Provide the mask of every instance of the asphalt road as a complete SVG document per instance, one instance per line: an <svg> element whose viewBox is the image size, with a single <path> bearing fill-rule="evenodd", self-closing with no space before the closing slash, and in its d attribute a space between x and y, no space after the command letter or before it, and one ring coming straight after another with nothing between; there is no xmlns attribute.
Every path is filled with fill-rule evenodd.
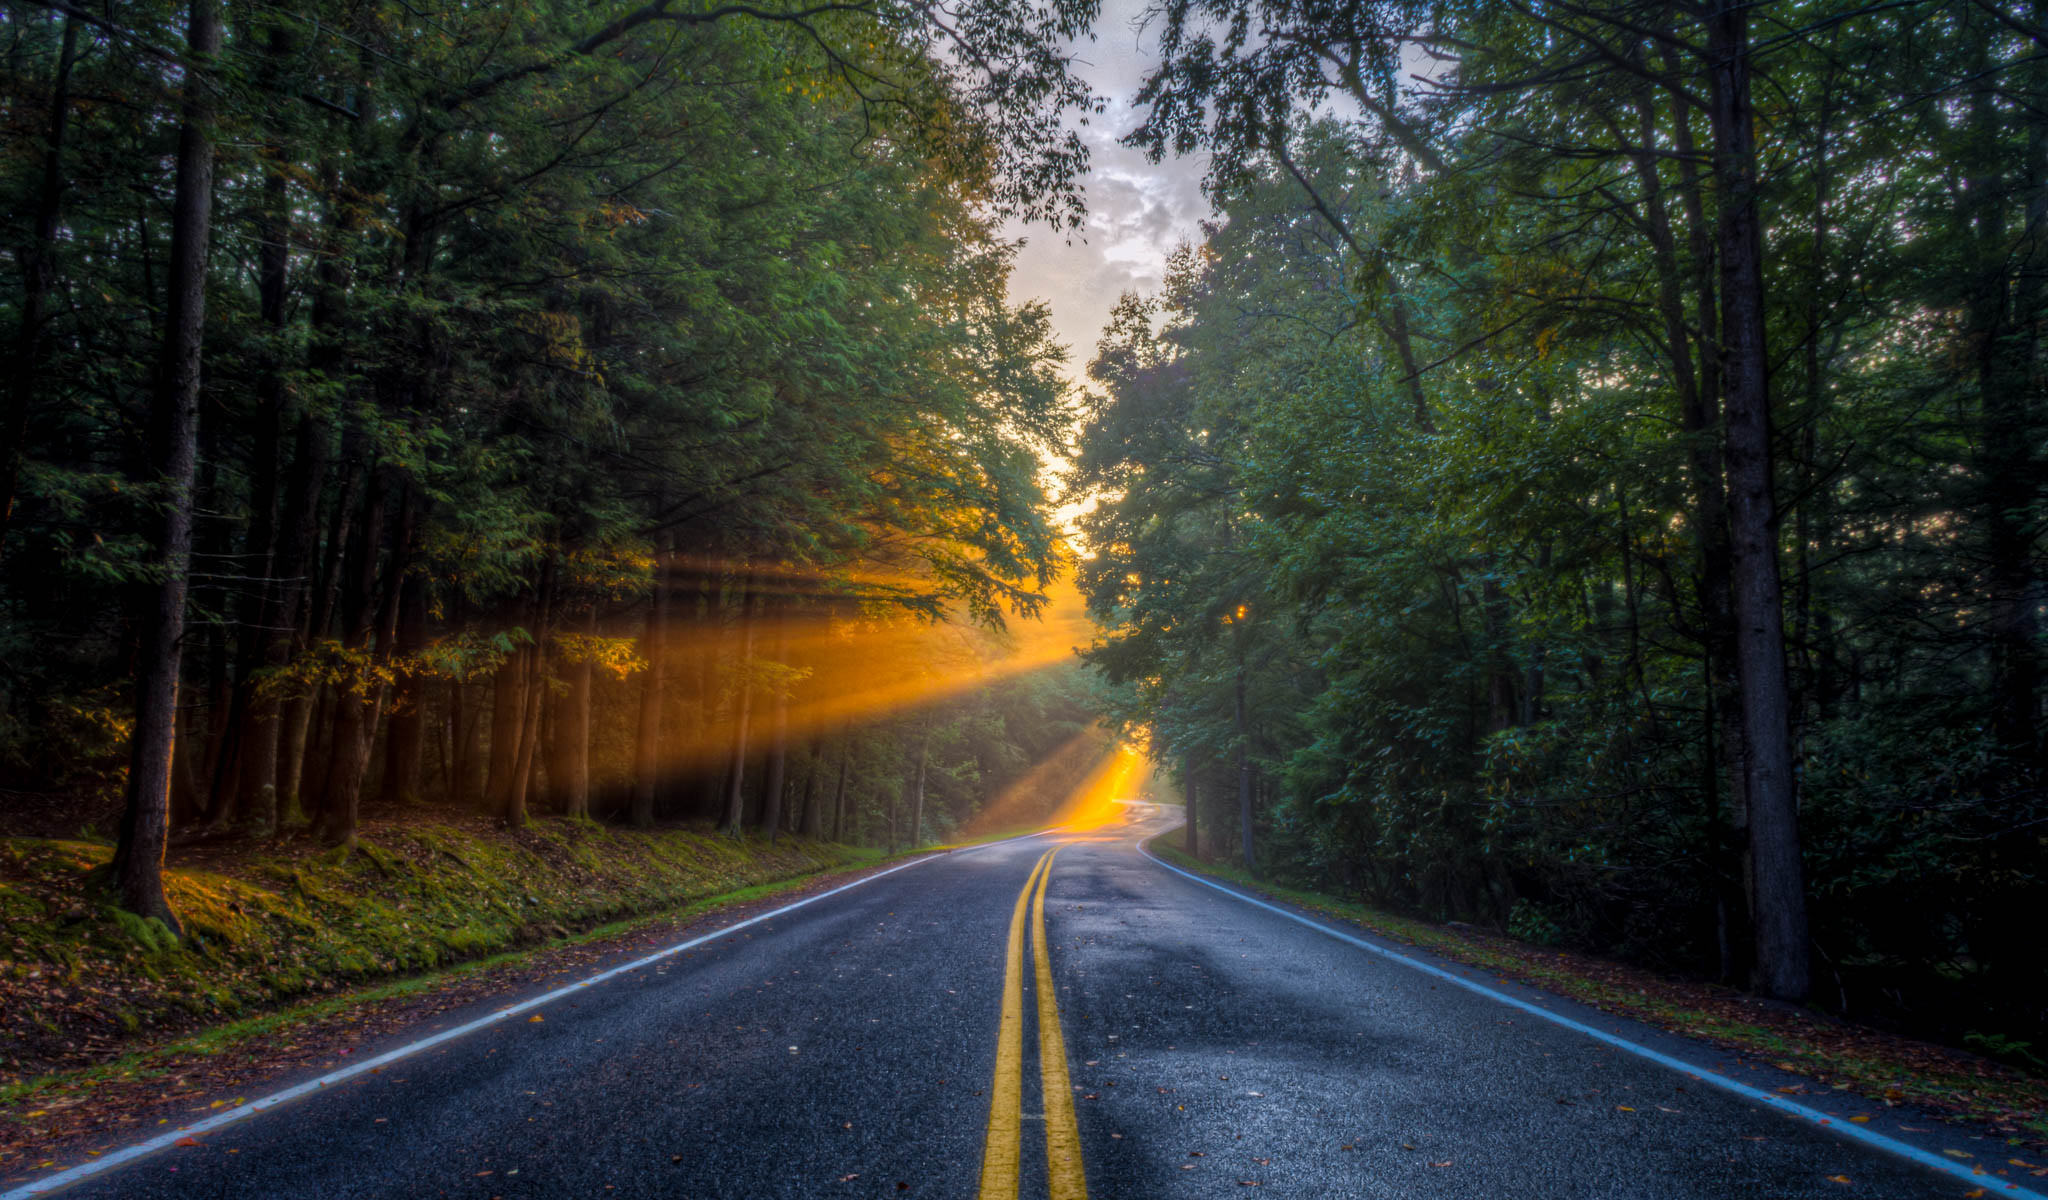
<svg viewBox="0 0 2048 1200"><path fill-rule="evenodd" d="M1189 881L1140 855L1134 841L1172 820L1142 811L1129 824L1080 836L1044 836L954 853L854 888L233 1125L65 1188L67 1196L344 1197L981 1197L993 1115L1014 1112L1020 1197L1071 1197L1074 1178L1048 1171L1046 1144L1071 1117L1088 1194L1149 1199L1253 1194L1305 1197L1964 1197L1972 1185L1743 1099ZM1045 1102L1032 915L1018 903L1044 854L1055 845L1042 916L1073 1103ZM995 1096L1007 976L1014 981L1010 1097ZM1705 1064L1712 1053L1632 1026L1623 1032ZM1021 964L1009 960L1013 926L1021 933ZM1947 1144L1992 1148L1951 1134Z"/></svg>

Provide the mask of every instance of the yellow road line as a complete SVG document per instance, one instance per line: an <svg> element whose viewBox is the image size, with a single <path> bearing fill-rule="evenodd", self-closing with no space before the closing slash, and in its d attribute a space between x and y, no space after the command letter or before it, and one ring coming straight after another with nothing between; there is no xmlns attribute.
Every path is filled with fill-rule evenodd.
<svg viewBox="0 0 2048 1200"><path fill-rule="evenodd" d="M1039 1053L1044 1108L1049 1200L1086 1200L1087 1191L1067 1060L1053 980L1044 919L1044 903L1051 872L1050 855L1039 878L1033 902L1032 933L1039 1026Z"/></svg>
<svg viewBox="0 0 2048 1200"><path fill-rule="evenodd" d="M1023 1045L1022 984L1023 936L1027 901L1054 852L1049 850L1038 860L1017 899L1009 929L998 1045L979 1194L980 1200L1017 1200L1021 1159L1021 1098Z"/></svg>

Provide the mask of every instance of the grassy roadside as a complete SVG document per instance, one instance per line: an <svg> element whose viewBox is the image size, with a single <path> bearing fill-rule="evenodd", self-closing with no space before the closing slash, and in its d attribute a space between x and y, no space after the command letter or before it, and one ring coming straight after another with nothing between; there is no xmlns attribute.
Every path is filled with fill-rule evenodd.
<svg viewBox="0 0 2048 1200"><path fill-rule="evenodd" d="M0 1118L30 1124L54 1110L68 1108L109 1087L191 1075L194 1062L232 1058L240 1051L323 1025L363 1025L365 1014L471 982L487 989L517 968L530 967L536 959L613 942L656 926L672 926L709 912L801 890L818 876L812 873L705 897L673 909L606 923L546 945L514 950L316 999L308 999L257 1015L203 1027L192 1034L149 1043L92 1066L26 1078L0 1086ZM878 852L860 854L850 868L890 861Z"/></svg>
<svg viewBox="0 0 2048 1200"><path fill-rule="evenodd" d="M158 1044L246 1018L286 1019L281 1007L346 991L421 983L453 966L486 962L513 950L613 930L619 920L745 898L752 890L878 859L879 854L795 839L734 841L704 830L621 831L587 822L556 820L509 832L485 823L399 817L373 824L352 853L309 844L207 846L179 856L167 872L168 891L187 928L183 940L110 906L91 878L111 852L97 842L0 839L0 1090L4 1104L32 1079L89 1068L125 1057L141 1043Z"/></svg>
<svg viewBox="0 0 2048 1200"><path fill-rule="evenodd" d="M2004 1137L2037 1145L2048 1140L2048 1082L1970 1054L1846 1023L1823 1014L1762 1001L1725 987L1675 978L1586 955L1529 944L1484 930L1443 926L1394 915L1326 894L1278 886L1255 878L1238 866L1193 860L1184 850L1184 829L1154 838L1150 847L1169 862L1355 925L1386 938L1675 1033L1710 1043L1808 1077L1818 1090L1850 1092L1881 1106L1905 1104L1986 1127Z"/></svg>

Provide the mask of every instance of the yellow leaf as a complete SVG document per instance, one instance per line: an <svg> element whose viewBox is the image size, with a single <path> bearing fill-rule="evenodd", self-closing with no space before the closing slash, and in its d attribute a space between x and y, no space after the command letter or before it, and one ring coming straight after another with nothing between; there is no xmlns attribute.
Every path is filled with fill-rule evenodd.
<svg viewBox="0 0 2048 1200"><path fill-rule="evenodd" d="M543 1016L537 1013L529 1018L529 1023L541 1023L543 1020Z"/></svg>
<svg viewBox="0 0 2048 1200"><path fill-rule="evenodd" d="M1848 1176L1839 1174L1827 1177L1829 1181L1848 1185L1851 1181Z"/></svg>

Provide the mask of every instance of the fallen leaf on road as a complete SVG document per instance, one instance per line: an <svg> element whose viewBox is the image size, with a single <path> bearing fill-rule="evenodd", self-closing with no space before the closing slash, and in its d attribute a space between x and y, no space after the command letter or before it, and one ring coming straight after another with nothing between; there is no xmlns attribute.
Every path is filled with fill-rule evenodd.
<svg viewBox="0 0 2048 1200"><path fill-rule="evenodd" d="M1439 1162L1433 1161L1428 1164L1433 1168L1446 1168L1452 1165L1453 1160L1444 1160Z"/></svg>
<svg viewBox="0 0 2048 1200"><path fill-rule="evenodd" d="M196 1147L202 1144L196 1138L188 1136L177 1139L173 1144L176 1147Z"/></svg>
<svg viewBox="0 0 2048 1200"><path fill-rule="evenodd" d="M1867 1124L1871 1118L1867 1115L1859 1115L1848 1118L1852 1123L1863 1124Z"/></svg>
<svg viewBox="0 0 2048 1200"><path fill-rule="evenodd" d="M1845 1175L1837 1175L1827 1176L1828 1181L1843 1184L1850 1184L1852 1181Z"/></svg>
<svg viewBox="0 0 2048 1200"><path fill-rule="evenodd" d="M839 1182L848 1182L853 1180L859 1178L859 1173L850 1173L839 1177Z"/></svg>
<svg viewBox="0 0 2048 1200"><path fill-rule="evenodd" d="M1632 1107L1624 1105L1616 1105L1615 1107L1617 1111L1628 1112L1636 1112L1637 1110Z"/></svg>
<svg viewBox="0 0 2048 1200"><path fill-rule="evenodd" d="M1961 1159L1966 1159L1974 1157L1970 1152L1954 1149L1944 1149L1943 1153L1949 1156Z"/></svg>
<svg viewBox="0 0 2048 1200"><path fill-rule="evenodd" d="M544 1019L541 1014L536 1013L528 1019L528 1023L541 1023Z"/></svg>

